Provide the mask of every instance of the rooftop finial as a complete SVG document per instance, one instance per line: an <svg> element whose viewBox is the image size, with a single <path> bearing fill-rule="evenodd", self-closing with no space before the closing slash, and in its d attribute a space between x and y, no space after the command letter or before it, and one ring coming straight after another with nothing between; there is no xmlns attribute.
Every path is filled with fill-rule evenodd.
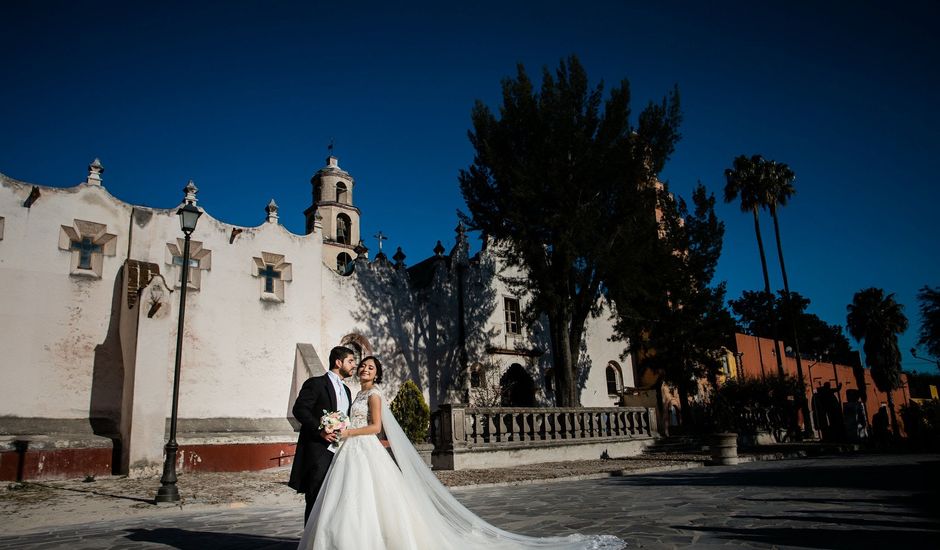
<svg viewBox="0 0 940 550"><path fill-rule="evenodd" d="M267 215L266 221L269 223L278 223L278 206L272 197L269 203L265 208Z"/></svg>
<svg viewBox="0 0 940 550"><path fill-rule="evenodd" d="M197 201L196 196L198 189L195 185L192 179L190 179L187 185L183 189L185 194L184 201L186 203L195 205Z"/></svg>
<svg viewBox="0 0 940 550"><path fill-rule="evenodd" d="M404 261L406 256L399 245L396 252L393 257L395 264L393 265L397 268L401 268L405 266Z"/></svg>
<svg viewBox="0 0 940 550"><path fill-rule="evenodd" d="M326 160L327 164L327 167L332 168L338 169L339 167L337 158L334 153L335 145L334 140L332 137L328 146L328 156Z"/></svg>
<svg viewBox="0 0 940 550"><path fill-rule="evenodd" d="M93 185L101 185L101 176L104 171L104 168L99 159L95 158L91 164L89 164L88 169L89 171L86 183Z"/></svg>
<svg viewBox="0 0 940 550"><path fill-rule="evenodd" d="M357 258L362 258L367 260L369 251L367 247L361 239L354 249L357 255Z"/></svg>

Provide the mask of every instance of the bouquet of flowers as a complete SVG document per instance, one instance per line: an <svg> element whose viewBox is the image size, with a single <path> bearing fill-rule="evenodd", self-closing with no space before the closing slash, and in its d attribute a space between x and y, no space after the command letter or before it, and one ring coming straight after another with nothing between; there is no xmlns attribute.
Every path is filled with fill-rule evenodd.
<svg viewBox="0 0 940 550"><path fill-rule="evenodd" d="M324 409L319 428L327 433L345 430L349 425L349 419L347 415L340 411L329 412ZM329 448L335 453L339 448L342 441L338 440L331 444Z"/></svg>

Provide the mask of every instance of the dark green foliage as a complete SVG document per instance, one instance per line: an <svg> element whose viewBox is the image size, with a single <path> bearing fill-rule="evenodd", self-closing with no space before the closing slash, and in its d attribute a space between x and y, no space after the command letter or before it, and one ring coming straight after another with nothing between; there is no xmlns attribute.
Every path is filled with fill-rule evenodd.
<svg viewBox="0 0 940 550"><path fill-rule="evenodd" d="M858 341L864 341L863 347L866 365L871 368L872 378L880 390L887 392L900 387L900 369L901 355L898 345L897 336L908 328L908 321L903 312L903 306L896 302L893 293L886 295L881 288L868 288L855 293L852 303L847 306L847 325L851 335Z"/></svg>
<svg viewBox="0 0 940 550"><path fill-rule="evenodd" d="M936 359L940 361L940 287L932 288L928 286L924 286L918 293L918 301L920 302L921 326L918 343L926 349L928 353ZM937 367L940 368L940 362Z"/></svg>
<svg viewBox="0 0 940 550"><path fill-rule="evenodd" d="M391 403L390 408L395 417L412 443L424 443L427 438L430 419L430 410L418 386L412 380L407 380L400 388L395 398Z"/></svg>
<svg viewBox="0 0 940 550"><path fill-rule="evenodd" d="M698 391L698 379L705 377L713 379L720 366L718 350L722 345L730 347L733 340L734 322L724 305L725 283L710 286L721 251L724 227L714 214L714 198L700 183L693 192L694 212L689 212L684 200L673 198L665 187L660 198L662 218L662 232L653 255L647 260L658 265L657 279L647 285L645 300L626 300L621 296L632 296L634 291L613 285L609 290L619 309L616 327L621 335L630 338L635 350L639 351L641 367L653 369L662 374L662 380L678 390L684 420L689 421L688 397ZM624 303L633 303L631 310L619 306Z"/></svg>
<svg viewBox="0 0 940 550"><path fill-rule="evenodd" d="M722 384L712 396L709 402L702 407L699 424L705 433L720 431L732 431L740 434L755 435L759 432L768 432L781 436L792 428L798 408L798 401L794 398L802 391L799 382L791 377L770 377L764 380L749 379L742 381L731 379Z"/></svg>
<svg viewBox="0 0 940 550"><path fill-rule="evenodd" d="M855 293L852 303L847 306L847 327L852 337L859 341L864 341L863 348L866 364L870 369L872 378L879 389L887 393L888 407L892 422L892 433L899 434L898 425L895 417L892 391L900 387L901 359L897 336L908 328L908 320L903 312L903 306L896 302L893 293L886 295L881 288L868 288Z"/></svg>
<svg viewBox="0 0 940 550"><path fill-rule="evenodd" d="M914 401L902 406L900 411L909 442L916 449L935 451L940 450L940 401L933 399L920 404Z"/></svg>
<svg viewBox="0 0 940 550"><path fill-rule="evenodd" d="M833 361L845 365L860 366L859 354L853 350L840 325L829 325L815 314L806 312L811 301L796 292L791 292L791 309L785 308L785 297L782 291L771 301L766 293L758 291L744 291L739 299L728 301L732 311L735 314L740 332L772 339L772 326L775 319L785 328L795 324L800 338L800 344L802 356L817 358L827 362ZM796 317L791 320L790 312Z"/></svg>
<svg viewBox="0 0 940 550"><path fill-rule="evenodd" d="M639 116L635 127L631 122L629 85L625 80L611 90L605 101L603 85L593 87L576 56L560 63L554 74L543 69L541 87L537 89L520 64L515 78L502 81L502 101L497 115L478 100L472 112L473 129L468 134L475 151L474 162L459 174L460 188L469 210L468 225L499 243L493 249L508 267L521 269L521 277L504 279L511 287L530 296L529 317L540 314L548 317L553 352L557 405L578 406L577 361L587 316L599 313L598 302L608 284L644 289L643 280L655 273L644 269L641 260L656 240L655 193L652 182L676 146L680 117L678 91L674 91L658 104L650 104Z"/></svg>

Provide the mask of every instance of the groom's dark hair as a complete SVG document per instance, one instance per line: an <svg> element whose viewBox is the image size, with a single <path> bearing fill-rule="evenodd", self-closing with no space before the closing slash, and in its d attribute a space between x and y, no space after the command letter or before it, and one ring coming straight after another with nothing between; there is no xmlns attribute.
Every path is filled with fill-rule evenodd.
<svg viewBox="0 0 940 550"><path fill-rule="evenodd" d="M344 346L335 346L331 351L329 357L329 361L328 370L336 369L336 361L338 360L342 362L349 356L355 354L352 350Z"/></svg>

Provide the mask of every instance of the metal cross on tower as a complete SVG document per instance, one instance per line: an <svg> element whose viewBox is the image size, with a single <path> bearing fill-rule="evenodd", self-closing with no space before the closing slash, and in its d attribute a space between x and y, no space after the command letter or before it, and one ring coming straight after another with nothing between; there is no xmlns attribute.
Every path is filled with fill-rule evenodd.
<svg viewBox="0 0 940 550"><path fill-rule="evenodd" d="M380 254L382 251L382 243L383 241L389 239L380 231L373 236L378 240L378 244L379 252Z"/></svg>

